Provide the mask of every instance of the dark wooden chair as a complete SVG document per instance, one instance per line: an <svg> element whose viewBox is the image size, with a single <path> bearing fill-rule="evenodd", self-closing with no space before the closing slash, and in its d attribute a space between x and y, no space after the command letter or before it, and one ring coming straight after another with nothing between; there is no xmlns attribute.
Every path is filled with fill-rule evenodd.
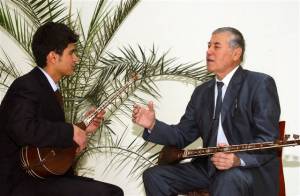
<svg viewBox="0 0 300 196"><path fill-rule="evenodd" d="M279 174L279 196L285 196L285 185L283 169L282 158L282 148L278 148L278 155L277 155L280 161ZM192 196L209 196L209 194L208 190L203 189L199 189L191 192L186 193L182 193L183 195ZM279 139L282 140L284 139L285 131L285 121L281 121L279 122L279 126L280 134Z"/></svg>
<svg viewBox="0 0 300 196"><path fill-rule="evenodd" d="M286 195L285 190L285 184L283 168L282 152L282 148L279 148L278 151L278 157L280 161L279 174L279 196L284 196ZM280 136L280 140L283 140L284 139L285 131L285 121L280 121L279 124Z"/></svg>

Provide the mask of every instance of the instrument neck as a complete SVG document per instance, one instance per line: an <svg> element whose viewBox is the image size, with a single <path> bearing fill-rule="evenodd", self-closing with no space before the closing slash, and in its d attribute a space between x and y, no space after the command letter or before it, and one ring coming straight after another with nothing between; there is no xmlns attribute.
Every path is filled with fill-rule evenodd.
<svg viewBox="0 0 300 196"><path fill-rule="evenodd" d="M237 152L253 151L257 150L268 149L278 148L290 146L294 146L299 145L299 139L295 140L285 141L271 142L255 143L247 144L235 145L220 147L213 147L196 149L188 150L184 150L183 157L184 158L191 158L201 156L205 156L214 154L220 152L230 153Z"/></svg>
<svg viewBox="0 0 300 196"><path fill-rule="evenodd" d="M102 111L106 109L113 101L119 97L120 97L121 94L128 89L131 84L137 80L137 78L133 78L127 83L116 91L116 92L111 95L97 108L92 113L87 116L79 123L78 124L85 127L84 129L90 125L95 117Z"/></svg>

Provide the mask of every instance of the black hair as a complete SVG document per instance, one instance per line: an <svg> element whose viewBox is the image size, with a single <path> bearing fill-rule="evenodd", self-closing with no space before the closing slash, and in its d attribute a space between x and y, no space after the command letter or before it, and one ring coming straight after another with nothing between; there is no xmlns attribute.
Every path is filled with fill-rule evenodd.
<svg viewBox="0 0 300 196"><path fill-rule="evenodd" d="M243 36L241 32L238 30L232 27L222 27L220 28L219 28L214 31L213 30L213 34L225 32L228 32L233 35L233 39L230 40L230 43L229 43L232 48L240 47L242 49L242 53L240 58L242 63L243 60L245 51L245 41Z"/></svg>
<svg viewBox="0 0 300 196"><path fill-rule="evenodd" d="M68 44L72 43L76 43L78 40L78 35L76 34L68 27L65 24L52 22L47 22L38 28L33 37L31 47L32 47L32 51L35 58L35 60L38 66L42 68L46 66L46 59L48 54L52 51L53 51L60 55L62 54L65 48L67 48Z"/></svg>

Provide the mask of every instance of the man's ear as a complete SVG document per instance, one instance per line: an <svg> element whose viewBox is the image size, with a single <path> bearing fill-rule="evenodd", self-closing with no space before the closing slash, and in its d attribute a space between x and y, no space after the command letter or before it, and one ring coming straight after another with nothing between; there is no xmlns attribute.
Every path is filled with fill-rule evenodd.
<svg viewBox="0 0 300 196"><path fill-rule="evenodd" d="M233 60L236 61L240 60L242 53L242 49L239 47L238 47L234 49L233 56Z"/></svg>
<svg viewBox="0 0 300 196"><path fill-rule="evenodd" d="M55 64L57 62L58 58L58 53L57 55L54 51L50 51L52 52L49 52L46 59L47 59L47 62L45 63L50 64Z"/></svg>

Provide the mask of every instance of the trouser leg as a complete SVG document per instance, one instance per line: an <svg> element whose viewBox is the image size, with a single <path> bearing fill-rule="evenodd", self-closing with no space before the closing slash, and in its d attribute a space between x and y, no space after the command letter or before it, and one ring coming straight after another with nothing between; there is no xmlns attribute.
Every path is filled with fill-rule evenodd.
<svg viewBox="0 0 300 196"><path fill-rule="evenodd" d="M186 164L182 164L159 166L155 166L146 170L143 174L143 178L146 194L148 196L166 196L175 195L180 193L185 192L199 188L204 188L209 186L209 180L207 174L202 168L196 168L193 164L189 163L184 163Z"/></svg>
<svg viewBox="0 0 300 196"><path fill-rule="evenodd" d="M213 180L212 178L212 183L209 189L210 191L211 196L222 196L226 195L235 196L253 196L252 178L250 173L240 168L234 168L228 170L222 171L218 171L214 178Z"/></svg>
<svg viewBox="0 0 300 196"><path fill-rule="evenodd" d="M117 186L110 184L98 181L88 178L76 176L62 176L60 177L52 178L44 180L40 180L36 179L30 177L16 185L12 193L12 196L124 196L122 189Z"/></svg>

